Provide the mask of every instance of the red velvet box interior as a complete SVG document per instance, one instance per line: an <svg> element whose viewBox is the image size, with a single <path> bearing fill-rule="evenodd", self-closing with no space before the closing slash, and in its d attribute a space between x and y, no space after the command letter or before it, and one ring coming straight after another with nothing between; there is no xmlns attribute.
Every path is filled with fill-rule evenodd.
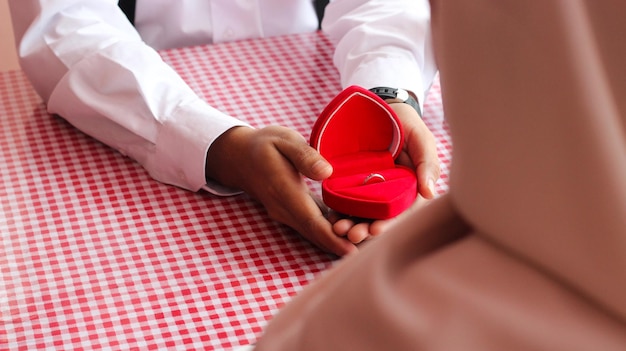
<svg viewBox="0 0 626 351"><path fill-rule="evenodd" d="M394 217L412 204L417 196L417 180L414 171L407 167L395 164L395 159L401 152L403 140L403 133L400 122L392 109L380 98L368 90L352 85L335 97L322 112L313 127L310 144L319 151L332 165L334 170L332 176L322 182L322 196L326 205L338 212L352 216L375 219L384 219Z"/></svg>

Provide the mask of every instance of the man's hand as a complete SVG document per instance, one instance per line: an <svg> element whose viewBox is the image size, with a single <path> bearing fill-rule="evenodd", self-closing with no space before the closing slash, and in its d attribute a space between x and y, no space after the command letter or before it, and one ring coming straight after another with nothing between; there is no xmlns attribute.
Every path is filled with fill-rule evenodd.
<svg viewBox="0 0 626 351"><path fill-rule="evenodd" d="M390 105L401 121L403 128L405 137L403 150L396 162L415 169L418 181L418 193L426 199L433 199L435 195L435 184L440 176L440 161L438 157L436 142L435 137L425 124L415 109L404 103L392 103Z"/></svg>
<svg viewBox="0 0 626 351"><path fill-rule="evenodd" d="M264 205L270 217L275 220L291 227L323 250L342 256L357 251L356 246L348 240L335 234L331 224L325 216L325 208L318 199L312 197L302 175L318 181L328 178L332 172L332 166L296 132L284 127L271 126L261 129L254 129L246 127L234 127L223 134L215 141L208 152L206 168L207 176L224 185L243 190Z"/></svg>
<svg viewBox="0 0 626 351"><path fill-rule="evenodd" d="M415 109L404 103L391 103L390 105L398 116L402 124L405 138L404 147L396 162L415 169L418 181L418 197L414 206L419 206L435 196L435 184L440 176L440 163L437 152L436 141L432 133L427 127ZM356 244L382 233L395 219L370 221L343 217L339 214L333 213L330 217L336 235L346 238Z"/></svg>

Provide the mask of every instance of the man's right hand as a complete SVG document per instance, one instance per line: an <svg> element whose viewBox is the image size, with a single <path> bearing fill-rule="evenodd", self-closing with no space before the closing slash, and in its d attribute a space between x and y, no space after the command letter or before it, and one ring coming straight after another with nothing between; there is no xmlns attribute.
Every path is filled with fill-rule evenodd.
<svg viewBox="0 0 626 351"><path fill-rule="evenodd" d="M207 156L206 173L208 177L226 186L241 189L263 204L271 218L289 226L323 250L341 256L358 251L356 245L346 238L337 235L327 217L327 210L320 200L312 196L302 176L318 181L328 178L332 173L332 166L314 149L308 145L304 137L298 133L285 127L271 126L261 129L254 129L247 127L235 127L222 134L211 146Z"/></svg>

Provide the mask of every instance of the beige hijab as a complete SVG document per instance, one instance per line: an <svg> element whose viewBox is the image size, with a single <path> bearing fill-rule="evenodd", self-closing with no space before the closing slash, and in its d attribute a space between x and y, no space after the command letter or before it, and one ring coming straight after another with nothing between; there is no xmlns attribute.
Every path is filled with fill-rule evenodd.
<svg viewBox="0 0 626 351"><path fill-rule="evenodd" d="M449 194L407 213L384 235L370 242L358 255L351 257L303 291L272 320L254 350L604 350L626 350L626 70L626 2L617 0L562 0L518 1L506 0L432 1L432 20L435 48L440 69L445 113L450 124L454 148Z"/></svg>

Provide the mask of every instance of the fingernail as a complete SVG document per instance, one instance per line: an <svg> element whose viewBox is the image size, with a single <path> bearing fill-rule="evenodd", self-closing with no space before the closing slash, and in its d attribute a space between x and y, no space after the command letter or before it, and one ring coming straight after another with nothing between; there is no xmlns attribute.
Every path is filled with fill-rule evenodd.
<svg viewBox="0 0 626 351"><path fill-rule="evenodd" d="M427 186L429 190L429 191L434 197L435 193L435 183L433 179L431 178L430 177L427 183Z"/></svg>

